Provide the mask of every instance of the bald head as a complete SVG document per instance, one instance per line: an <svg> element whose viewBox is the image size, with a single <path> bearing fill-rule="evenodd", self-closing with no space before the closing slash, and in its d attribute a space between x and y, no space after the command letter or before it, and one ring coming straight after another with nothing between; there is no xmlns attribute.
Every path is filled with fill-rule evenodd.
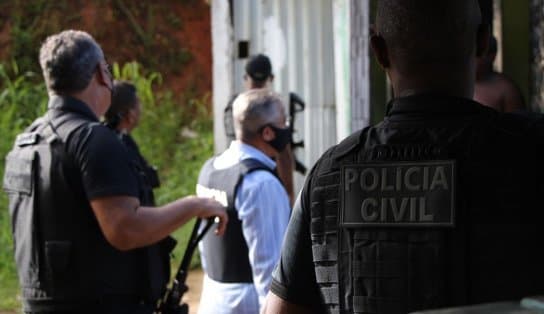
<svg viewBox="0 0 544 314"><path fill-rule="evenodd" d="M376 34L383 38L386 44L391 63L395 64L400 72L420 71L422 67L437 65L441 66L449 64L463 64L468 58L476 56L476 36L481 19L481 14L477 0L380 0L377 5L376 28Z"/></svg>
<svg viewBox="0 0 544 314"><path fill-rule="evenodd" d="M281 124L285 119L284 111L281 99L275 94L267 89L253 89L240 94L235 100L233 104L233 115L236 138L245 141L250 141L257 137L264 126L271 124Z"/></svg>

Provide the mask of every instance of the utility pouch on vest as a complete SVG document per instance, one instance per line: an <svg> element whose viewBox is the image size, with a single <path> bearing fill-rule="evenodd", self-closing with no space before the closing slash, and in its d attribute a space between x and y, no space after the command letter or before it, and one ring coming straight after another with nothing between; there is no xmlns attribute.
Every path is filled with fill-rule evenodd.
<svg viewBox="0 0 544 314"><path fill-rule="evenodd" d="M36 162L37 158L34 150L30 149L15 149L6 156L5 173L3 183L3 188L7 192L9 200L9 211L12 218L12 226L13 238L16 239L15 246L15 260L17 265L26 266L24 267L18 267L18 272L20 283L22 287L33 287L39 284L39 273L40 255L38 249L38 232L28 232L36 226L35 200ZM39 139L37 134L25 133L26 141L26 145L23 137L19 136L16 145L19 147L32 144Z"/></svg>
<svg viewBox="0 0 544 314"><path fill-rule="evenodd" d="M69 289L67 283L72 275L69 270L72 252L72 245L70 241L54 241L62 230L55 225L59 222L54 210L42 204L52 204L53 196L51 184L53 176L58 176L60 162L63 152L63 148L61 139L52 128L50 119L46 117L37 120L23 133L17 136L13 148L6 157L5 170L3 181L3 188L9 197L9 209L12 222L12 229L15 251L15 259L20 283L24 293L23 297L33 298L32 293L26 296L24 291L36 291L45 290L52 294ZM74 119L65 123L64 130L67 135L86 123L86 120Z"/></svg>
<svg viewBox="0 0 544 314"><path fill-rule="evenodd" d="M53 287L57 286L69 276L72 276L69 271L70 256L72 247L72 241L45 241L45 262L47 273L51 282Z"/></svg>

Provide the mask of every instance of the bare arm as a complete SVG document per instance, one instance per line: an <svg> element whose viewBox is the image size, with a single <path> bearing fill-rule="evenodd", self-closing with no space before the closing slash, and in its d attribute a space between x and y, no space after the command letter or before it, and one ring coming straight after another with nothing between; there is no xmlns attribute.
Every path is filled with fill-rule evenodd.
<svg viewBox="0 0 544 314"><path fill-rule="evenodd" d="M103 233L109 243L119 250L128 250L153 244L164 238L195 216L202 218L210 218L217 216L221 220L215 234L223 235L228 220L224 207L213 199L190 196L180 199L160 207L141 207L138 198L126 196L113 196L98 198L91 200L91 206Z"/></svg>
<svg viewBox="0 0 544 314"><path fill-rule="evenodd" d="M506 78L502 78L501 85L503 90L504 104L504 112L511 112L525 109L524 101L521 92L514 82Z"/></svg>
<svg viewBox="0 0 544 314"><path fill-rule="evenodd" d="M284 300L277 296L273 293L269 292L267 296L266 302L260 314L300 314L313 313L313 311L309 308L291 303Z"/></svg>

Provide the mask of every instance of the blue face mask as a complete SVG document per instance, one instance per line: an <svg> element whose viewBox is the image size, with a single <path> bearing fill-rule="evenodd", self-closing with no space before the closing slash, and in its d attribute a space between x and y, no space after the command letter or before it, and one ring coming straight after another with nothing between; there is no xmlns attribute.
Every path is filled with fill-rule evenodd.
<svg viewBox="0 0 544 314"><path fill-rule="evenodd" d="M278 152L282 152L289 143L291 143L292 139L292 133L291 128L288 127L284 128L278 128L274 126L269 124L268 126L273 130L275 134L275 138L272 140L267 142Z"/></svg>

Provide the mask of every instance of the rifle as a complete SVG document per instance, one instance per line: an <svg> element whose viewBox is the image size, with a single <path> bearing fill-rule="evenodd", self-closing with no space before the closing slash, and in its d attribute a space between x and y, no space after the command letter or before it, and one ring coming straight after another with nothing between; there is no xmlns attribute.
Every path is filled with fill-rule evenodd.
<svg viewBox="0 0 544 314"><path fill-rule="evenodd" d="M199 242L211 227L214 223L214 219L208 219L206 225L200 233L198 231L200 227L201 219L197 219L194 226L183 257L170 289L168 289L160 300L155 313L158 314L189 314L189 309L188 304L181 302L183 296L188 290L186 283L187 274L192 256Z"/></svg>
<svg viewBox="0 0 544 314"><path fill-rule="evenodd" d="M304 111L305 107L305 103L300 96L293 92L289 92L289 126L293 135L296 131L294 127L295 121L295 117L297 113ZM295 170L305 176L307 170L306 166L300 161L295 157ZM295 142L292 136L291 143L291 147L293 151L297 148L304 147L304 141Z"/></svg>

